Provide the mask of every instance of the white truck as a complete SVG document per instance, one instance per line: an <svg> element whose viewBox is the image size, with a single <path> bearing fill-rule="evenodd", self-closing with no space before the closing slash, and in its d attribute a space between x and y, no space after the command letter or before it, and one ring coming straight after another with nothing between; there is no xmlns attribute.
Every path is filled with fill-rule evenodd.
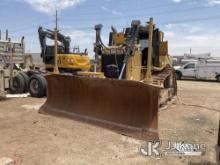
<svg viewBox="0 0 220 165"><path fill-rule="evenodd" d="M174 67L176 71L176 76L179 80L183 78L190 78L204 80L218 80L216 81L220 82L220 61L210 60L203 60L205 61L191 62L190 62L182 66L178 66Z"/></svg>

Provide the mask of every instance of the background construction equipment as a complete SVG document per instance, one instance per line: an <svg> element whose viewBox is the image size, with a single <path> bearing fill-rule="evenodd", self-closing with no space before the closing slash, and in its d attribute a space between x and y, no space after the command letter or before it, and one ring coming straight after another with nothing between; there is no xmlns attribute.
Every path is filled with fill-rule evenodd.
<svg viewBox="0 0 220 165"><path fill-rule="evenodd" d="M29 79L26 71L34 68L31 55L26 55L24 51L25 49L24 37L22 37L20 42L16 42L11 40L11 38L9 38L9 34L7 29L5 38L2 38L1 31L0 32L0 95L1 97L5 97L7 93L18 94L22 93L27 92L27 88Z"/></svg>

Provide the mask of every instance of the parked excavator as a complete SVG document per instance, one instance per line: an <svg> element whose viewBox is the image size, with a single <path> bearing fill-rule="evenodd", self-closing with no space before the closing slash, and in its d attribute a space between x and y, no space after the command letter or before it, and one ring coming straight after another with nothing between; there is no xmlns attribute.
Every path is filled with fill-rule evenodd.
<svg viewBox="0 0 220 165"><path fill-rule="evenodd" d="M46 75L50 75L53 71L54 63L55 59L54 55L55 51L53 50L57 50L57 68L58 66L60 72L66 74L73 74L78 71L86 71L90 69L90 60L86 51L81 53L82 52L76 52L78 53L72 52L70 50L70 44L71 40L69 36L66 36L57 31L52 30L39 27L38 31L40 44L41 48L41 57L43 60L44 65L45 63L45 71L33 71L33 70L28 74L30 78L28 85L29 89L28 90L30 93L32 97L42 97L46 95L47 87L47 85L45 77ZM57 45L51 44L53 45L49 45L48 40L55 40L56 38ZM54 49L56 45L57 49Z"/></svg>
<svg viewBox="0 0 220 165"><path fill-rule="evenodd" d="M94 72L88 72L81 71L73 75L53 74L46 76L48 87L47 100L40 110L41 113L51 114L71 118L114 130L124 135L130 136L139 139L149 139L153 140L158 139L158 113L159 107L163 105L176 96L177 92L177 86L175 76L175 72L172 66L168 53L168 43L163 40L163 32L156 28L151 17L147 25L141 25L141 21L132 21L131 27L126 28L125 32L118 32L114 27L110 34L108 47L101 41L101 33L102 25L95 25L96 35L96 41L94 45L95 59ZM100 78L95 74L105 74ZM53 65L56 67L56 60Z"/></svg>
<svg viewBox="0 0 220 165"><path fill-rule="evenodd" d="M87 51L74 53L76 52L70 52L70 46L71 38L62 34L59 31L57 34L57 40L60 44L57 45L58 61L58 67L61 73L62 72L69 72L73 73L74 71L81 70L89 70L90 68L90 62ZM55 32L49 29L45 29L41 27L39 27L38 31L39 35L39 39L41 47L41 58L42 58L45 65L47 71L53 71L54 63L54 44L52 45L47 44L47 40L49 39L51 40L55 40Z"/></svg>

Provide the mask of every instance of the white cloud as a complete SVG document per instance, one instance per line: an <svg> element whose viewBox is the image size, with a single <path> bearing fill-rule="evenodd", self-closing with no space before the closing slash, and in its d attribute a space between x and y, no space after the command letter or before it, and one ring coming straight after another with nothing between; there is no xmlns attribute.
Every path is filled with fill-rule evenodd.
<svg viewBox="0 0 220 165"><path fill-rule="evenodd" d="M220 5L220 0L208 0L209 5Z"/></svg>
<svg viewBox="0 0 220 165"><path fill-rule="evenodd" d="M201 27L197 26L193 26L189 29L189 33L196 33L201 31L203 29Z"/></svg>
<svg viewBox="0 0 220 165"><path fill-rule="evenodd" d="M179 3L185 1L187 1L192 4L197 4L201 3L205 5L209 5L213 6L216 5L220 5L220 0L171 0L175 3Z"/></svg>
<svg viewBox="0 0 220 165"><path fill-rule="evenodd" d="M165 39L168 40L169 44L169 54L172 55L182 55L185 53L189 52L190 48L192 48L192 52L195 53L205 53L209 52L214 56L220 56L220 34L216 33L216 32L211 30L206 33L203 33L204 31L203 27L198 25L186 24L167 24L169 25L165 25L163 30L165 35Z"/></svg>
<svg viewBox="0 0 220 165"><path fill-rule="evenodd" d="M165 34L167 38L172 38L176 36L175 32L171 31L164 31Z"/></svg>
<svg viewBox="0 0 220 165"><path fill-rule="evenodd" d="M192 26L193 25L183 23L179 24L174 24L170 23L170 24L165 25L165 29L168 31L177 31L185 29L185 31L189 32L190 33L196 33L201 31L203 29L199 26L194 26L196 25Z"/></svg>
<svg viewBox="0 0 220 165"><path fill-rule="evenodd" d="M182 1L183 0L174 0L172 1L178 3Z"/></svg>
<svg viewBox="0 0 220 165"><path fill-rule="evenodd" d="M65 32L60 32L62 33L66 33L64 34L71 37L71 43L72 49L74 46L78 47L79 45L80 50L83 51L86 49L88 49L88 54L89 52L90 57L92 57L94 53L93 52L93 44L95 41L95 32L90 32L78 30L65 30Z"/></svg>
<svg viewBox="0 0 220 165"><path fill-rule="evenodd" d="M112 14L120 16L124 15L120 12L114 10L113 9Z"/></svg>
<svg viewBox="0 0 220 165"><path fill-rule="evenodd" d="M166 37L166 38L169 42L169 54L172 55L182 55L185 53L189 52L190 48L192 48L192 52L196 54L199 53L205 53L209 52L213 55L212 56L220 57L220 49L219 45L220 41L220 35L212 34L204 34L200 36L194 35L185 34L179 35L176 34L175 37L167 36L165 33Z"/></svg>
<svg viewBox="0 0 220 165"><path fill-rule="evenodd" d="M114 15L121 16L123 16L123 13L113 10L111 10L104 6L101 6L101 9L105 11Z"/></svg>
<svg viewBox="0 0 220 165"><path fill-rule="evenodd" d="M187 28L189 25L183 23L179 24L170 23L166 25L165 24L165 28L169 30L175 30L183 28Z"/></svg>
<svg viewBox="0 0 220 165"><path fill-rule="evenodd" d="M69 30L62 31L60 32L66 35L71 37L71 48L75 47L74 46L78 47L79 45L80 51L84 51L86 48L88 51L88 53L91 59L92 58L94 57L94 51L95 35L96 35L95 30L91 31L85 31L73 29L69 29ZM108 41L108 35L102 34L102 36L101 37L104 44L107 45Z"/></svg>
<svg viewBox="0 0 220 165"><path fill-rule="evenodd" d="M101 9L105 11L109 11L105 6L101 6Z"/></svg>
<svg viewBox="0 0 220 165"><path fill-rule="evenodd" d="M219 45L220 41L220 35L218 34L200 34L202 35L197 36L199 35L190 35L183 37L185 38L182 38L186 40L195 43L193 44L199 46L203 47L201 46L207 47L205 46L214 47L219 47L220 43Z"/></svg>
<svg viewBox="0 0 220 165"><path fill-rule="evenodd" d="M175 25L170 23L170 24L165 25L165 27L169 30L173 29Z"/></svg>
<svg viewBox="0 0 220 165"><path fill-rule="evenodd" d="M19 0L19 1L27 3L30 5L36 10L40 12L47 13L45 14L53 15L55 12L56 6L58 10L62 10L67 8L75 6L85 0Z"/></svg>

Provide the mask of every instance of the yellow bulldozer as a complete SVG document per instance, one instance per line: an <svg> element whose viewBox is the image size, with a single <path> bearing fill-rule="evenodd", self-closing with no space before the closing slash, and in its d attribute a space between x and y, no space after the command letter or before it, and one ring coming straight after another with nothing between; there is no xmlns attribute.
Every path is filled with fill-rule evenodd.
<svg viewBox="0 0 220 165"><path fill-rule="evenodd" d="M173 70L171 62L168 53L168 44L164 39L164 34L154 25L152 17L146 25L141 25L141 21L132 21L131 27L126 28L123 32L119 32L113 27L110 33L108 47L103 43L101 37L101 33L102 25L95 25L96 35L96 41L94 45L95 59L93 70L81 71L77 72L73 75L54 74L46 76L48 86L46 103L41 107L40 112L52 114L71 118L114 130L124 135L130 136L139 139L158 139L158 111L160 107L164 105L170 100L176 96L177 92L177 87L174 68Z"/></svg>

